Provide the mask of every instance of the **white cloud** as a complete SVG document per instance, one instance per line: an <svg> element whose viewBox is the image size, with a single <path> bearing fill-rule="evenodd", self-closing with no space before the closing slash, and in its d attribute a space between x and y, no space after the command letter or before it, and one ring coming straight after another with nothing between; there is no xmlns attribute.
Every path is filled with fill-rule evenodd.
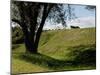
<svg viewBox="0 0 100 75"><path fill-rule="evenodd" d="M73 26L79 26L81 28L94 27L95 27L95 17L83 17L69 21L66 21L68 26L66 27L69 28L70 28L71 24ZM43 27L44 30L53 29L63 29L63 27L61 23L56 25L51 24L53 23L47 22L46 21L44 28ZM12 22L12 27L17 26L19 24Z"/></svg>
<svg viewBox="0 0 100 75"><path fill-rule="evenodd" d="M62 24L56 24L56 25L49 23L51 22L46 22L44 27L43 28L44 30L53 29L62 29L63 28Z"/></svg>
<svg viewBox="0 0 100 75"><path fill-rule="evenodd" d="M77 26L81 27L81 28L94 27L95 27L95 17L84 17L76 19L75 19L71 21L68 22L69 27L70 25Z"/></svg>
<svg viewBox="0 0 100 75"><path fill-rule="evenodd" d="M14 22L11 22L11 26L13 27L18 26L20 27L20 25Z"/></svg>
<svg viewBox="0 0 100 75"><path fill-rule="evenodd" d="M66 28L70 28L71 24L73 26L80 26L78 27L82 28L95 27L95 17L80 17L82 18L78 18L67 22L66 20L68 27ZM61 23L56 25L53 25L49 22L47 22L44 27L43 29L54 29L58 28L62 29L63 27Z"/></svg>

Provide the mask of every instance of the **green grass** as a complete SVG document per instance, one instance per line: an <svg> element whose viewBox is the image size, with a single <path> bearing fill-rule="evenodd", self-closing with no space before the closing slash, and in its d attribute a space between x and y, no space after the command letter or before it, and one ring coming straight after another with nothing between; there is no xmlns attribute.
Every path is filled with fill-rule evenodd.
<svg viewBox="0 0 100 75"><path fill-rule="evenodd" d="M78 29L64 30L55 30L51 31L43 32L41 37L38 50L39 54L25 54L25 48L24 44L19 44L18 46L14 46L13 50L12 51L12 72L13 74L20 73L40 72L53 71L58 71L65 70L69 71L76 70L82 70L95 69L96 67L95 62L96 48L95 44L96 40L95 33L95 28L86 28L84 29Z"/></svg>
<svg viewBox="0 0 100 75"><path fill-rule="evenodd" d="M40 43L39 50L40 53L48 55L58 59L65 59L65 56L68 52L68 55L70 51L69 48L79 46L81 45L84 46L86 45L87 46L94 44L95 44L95 38L96 40L95 35L95 28L89 28L85 29L76 29L68 30L54 31L53 30L53 35L55 31L55 35L54 35L50 38L46 44L42 45L41 44L41 40L42 42L46 41L41 38L47 37L45 36L41 37ZM52 33L52 32L51 33L47 33L45 34L51 35Z"/></svg>
<svg viewBox="0 0 100 75"><path fill-rule="evenodd" d="M12 62L13 63L12 67L12 71L14 74L21 73L25 73L38 72L48 71L48 68L46 68L39 66L38 65L29 63L22 60L17 59L13 59Z"/></svg>

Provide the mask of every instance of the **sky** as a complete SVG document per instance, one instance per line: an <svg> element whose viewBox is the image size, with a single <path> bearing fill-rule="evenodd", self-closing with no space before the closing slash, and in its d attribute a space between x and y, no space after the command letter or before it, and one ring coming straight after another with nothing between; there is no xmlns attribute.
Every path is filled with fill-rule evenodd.
<svg viewBox="0 0 100 75"><path fill-rule="evenodd" d="M89 10L85 9L86 5L78 5L74 4L70 6L73 8L71 9L75 9L73 11L75 15L77 18L74 19L70 21L66 20L67 24L67 25L66 29L70 29L70 26L80 26L78 27L82 28L95 27L96 22L95 24L95 18L96 14L95 16L95 10ZM63 29L64 28L61 23L57 24L56 25L48 21L49 22L45 22L45 24L43 28L44 30L53 29L58 29L56 28ZM67 9L67 5L65 3L64 7L66 7L64 9L66 10ZM15 24L12 24L12 26L15 26ZM55 12L55 14L56 14L56 13ZM66 12L66 14L67 14L67 13Z"/></svg>
<svg viewBox="0 0 100 75"><path fill-rule="evenodd" d="M66 20L67 23L67 27L66 28L70 28L71 24L72 26L79 26L81 28L95 27L95 17L96 15L95 15L95 10L88 10L84 8L86 7L86 5L72 5L72 8L74 8L74 11L73 12L75 13L75 15L77 18L74 19L70 21L68 21ZM48 22L45 23L44 29L55 29L58 28L58 27L62 29L64 27L61 24L53 25L52 23ZM66 7L66 6L65 6ZM66 8L65 9L66 9Z"/></svg>

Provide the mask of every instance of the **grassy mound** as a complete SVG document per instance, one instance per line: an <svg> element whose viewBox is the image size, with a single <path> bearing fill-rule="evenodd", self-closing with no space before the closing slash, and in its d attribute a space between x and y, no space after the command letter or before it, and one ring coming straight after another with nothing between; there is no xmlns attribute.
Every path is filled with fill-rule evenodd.
<svg viewBox="0 0 100 75"><path fill-rule="evenodd" d="M38 51L40 53L36 54L25 54L25 48L24 44L17 44L19 45L14 47L12 51L12 73L16 74L17 73L22 73L39 72L57 71L61 70L60 71L68 70L66 71L77 70L82 70L95 69L96 65L96 45L95 28L84 28L86 29L81 29L57 30L43 32L40 41Z"/></svg>
<svg viewBox="0 0 100 75"><path fill-rule="evenodd" d="M52 57L56 59L61 59L61 60L65 59L63 60L67 59L67 60L71 58L69 58L70 54L69 56L71 50L69 48L81 46L84 46L82 47L86 46L88 47L89 45L89 47L94 44L95 44L96 40L95 33L95 28L87 28L83 29L78 29L64 30L53 31L49 31L45 33L43 33L43 36L42 34L39 46L39 49L38 49L41 54L46 54L48 56ZM42 39L48 37L49 36L49 39ZM43 44L45 41L49 41L47 42L43 45ZM48 36L46 36L47 34Z"/></svg>

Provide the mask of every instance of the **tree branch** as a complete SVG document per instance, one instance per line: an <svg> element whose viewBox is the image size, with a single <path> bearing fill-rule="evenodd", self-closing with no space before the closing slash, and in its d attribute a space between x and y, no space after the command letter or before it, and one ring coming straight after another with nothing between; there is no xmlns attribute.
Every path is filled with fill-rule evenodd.
<svg viewBox="0 0 100 75"><path fill-rule="evenodd" d="M16 19L12 19L12 21L18 23L21 27L21 22L20 21Z"/></svg>

